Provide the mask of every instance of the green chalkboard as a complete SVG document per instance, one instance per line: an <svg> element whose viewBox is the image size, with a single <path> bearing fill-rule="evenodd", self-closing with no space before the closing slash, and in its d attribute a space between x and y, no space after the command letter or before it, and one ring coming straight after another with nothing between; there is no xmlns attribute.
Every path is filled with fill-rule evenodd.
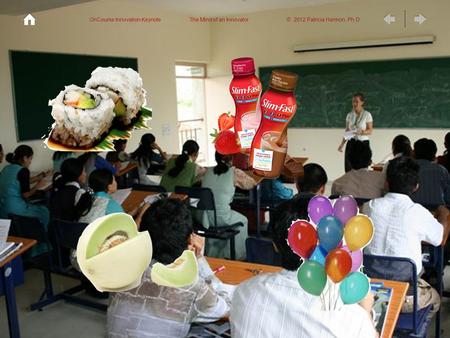
<svg viewBox="0 0 450 338"><path fill-rule="evenodd" d="M345 116L351 109L351 99L354 92L362 92L366 97L365 109L372 113L375 128L450 128L450 58L433 58L425 59L366 62L306 65L296 65L259 68L259 74L264 90L267 86L270 74L273 69L281 69L299 74L299 80L296 93L298 107L297 112L290 124L290 128L345 128Z"/></svg>
<svg viewBox="0 0 450 338"><path fill-rule="evenodd" d="M85 55L49 53L22 51L10 51L11 74L15 111L16 128L18 141L33 140L39 139L48 134L49 129L54 121L51 115L51 109L48 105L49 99L55 98L66 85L74 84L82 87L89 78L92 71L99 66L108 67L106 66L128 67L137 71L137 58L131 58Z"/></svg>

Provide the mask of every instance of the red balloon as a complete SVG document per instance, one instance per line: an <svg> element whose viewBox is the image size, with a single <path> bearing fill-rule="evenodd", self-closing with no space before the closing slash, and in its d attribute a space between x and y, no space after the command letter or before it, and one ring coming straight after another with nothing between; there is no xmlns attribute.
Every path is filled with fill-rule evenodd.
<svg viewBox="0 0 450 338"><path fill-rule="evenodd" d="M325 263L325 269L328 275L332 281L336 283L342 280L350 273L352 266L352 261L351 257L349 253L343 249L334 249L328 253Z"/></svg>
<svg viewBox="0 0 450 338"><path fill-rule="evenodd" d="M303 258L308 259L311 255L316 247L318 239L317 232L313 225L308 222L304 220L298 220L292 224L288 231L288 243L294 253Z"/></svg>

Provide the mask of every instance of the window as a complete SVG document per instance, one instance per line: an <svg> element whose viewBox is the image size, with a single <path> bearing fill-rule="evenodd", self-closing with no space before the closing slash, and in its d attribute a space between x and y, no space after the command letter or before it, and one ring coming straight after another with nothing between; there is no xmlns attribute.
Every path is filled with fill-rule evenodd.
<svg viewBox="0 0 450 338"><path fill-rule="evenodd" d="M197 162L201 164L205 164L207 160L207 136L205 115L206 111L205 104L205 88L206 68L206 64L186 63L177 63L175 67L176 73L177 103L178 128L179 138L179 147L181 152L183 143L190 139L194 140L199 144L200 148L199 156Z"/></svg>

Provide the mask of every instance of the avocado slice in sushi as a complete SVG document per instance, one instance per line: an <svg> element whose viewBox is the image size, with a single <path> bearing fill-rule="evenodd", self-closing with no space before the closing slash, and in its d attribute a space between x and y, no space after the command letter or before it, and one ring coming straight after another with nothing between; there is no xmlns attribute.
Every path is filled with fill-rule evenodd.
<svg viewBox="0 0 450 338"><path fill-rule="evenodd" d="M85 109L92 109L96 107L96 103L94 99L88 94L81 93L77 91L67 92L64 102L65 105L71 106L76 108Z"/></svg>
<svg viewBox="0 0 450 338"><path fill-rule="evenodd" d="M115 104L114 110L113 110L116 116L121 117L126 115L126 107L121 98L119 98Z"/></svg>
<svg viewBox="0 0 450 338"><path fill-rule="evenodd" d="M137 227L132 217L124 213L117 213L105 216L98 219L87 226L79 240L77 247L77 259L82 272L99 291L124 291L137 287L140 283L143 274L148 267L150 263L152 255L152 243L148 232L138 232Z"/></svg>
<svg viewBox="0 0 450 338"><path fill-rule="evenodd" d="M166 265L159 263L155 263L152 267L151 274L151 278L153 282L159 285L171 287L183 287L191 285L197 280L198 274L198 267L195 255L192 251L185 250L180 257L177 258L172 264Z"/></svg>

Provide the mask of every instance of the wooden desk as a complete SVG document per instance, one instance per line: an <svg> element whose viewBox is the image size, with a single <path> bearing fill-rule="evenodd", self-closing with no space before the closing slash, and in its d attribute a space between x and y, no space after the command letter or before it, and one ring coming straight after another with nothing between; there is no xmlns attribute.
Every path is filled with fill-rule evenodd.
<svg viewBox="0 0 450 338"><path fill-rule="evenodd" d="M137 163L131 162L129 162L127 166L119 171L119 172L115 174L117 175L115 176L120 177L137 168L138 167Z"/></svg>
<svg viewBox="0 0 450 338"><path fill-rule="evenodd" d="M222 265L226 267L222 272L216 273L218 278L225 283L230 284L238 284L246 280L255 276L255 274L269 272L277 272L281 270L281 267L267 265L255 264L245 262L235 261L208 257L206 258L213 271ZM393 292L389 309L386 319L386 325L384 333L381 338L385 338L392 337L398 317L400 313L402 305L404 301L408 287L408 283L376 279L371 279L371 282L382 282L385 286L393 289Z"/></svg>
<svg viewBox="0 0 450 338"><path fill-rule="evenodd" d="M128 213L132 211L141 205L144 201L147 196L150 196L160 194L157 192L145 191L133 190L125 200L122 204L122 206L125 212ZM181 194L172 193L169 198L174 199L185 200L189 197L187 195Z"/></svg>
<svg viewBox="0 0 450 338"><path fill-rule="evenodd" d="M11 338L20 338L20 332L18 320L16 303L15 294L15 290L13 278L13 268L11 263L13 259L21 255L28 250L38 242L36 240L18 237L8 237L9 242L23 243L22 247L2 261L0 261L0 277L3 284L5 295L5 300L7 312L9 332Z"/></svg>

